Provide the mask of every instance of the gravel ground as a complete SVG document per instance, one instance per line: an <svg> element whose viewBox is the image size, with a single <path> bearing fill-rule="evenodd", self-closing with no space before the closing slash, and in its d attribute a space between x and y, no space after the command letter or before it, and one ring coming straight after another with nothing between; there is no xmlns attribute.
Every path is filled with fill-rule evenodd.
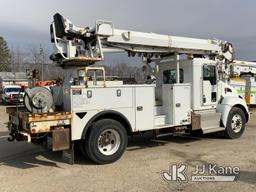
<svg viewBox="0 0 256 192"><path fill-rule="evenodd" d="M43 150L41 147L23 142L17 142L9 143L6 139L7 133L4 124L8 118L5 112L5 107L0 106L0 180L1 192L9 191L30 192L52 191L56 192L60 191L64 192L77 191L140 191L227 191L256 191L256 157L255 153L256 145L256 116L253 115L242 138L235 140L224 139L221 134L211 134L198 137L191 137L179 136L156 139L150 135L139 137L130 138L127 150L119 161L108 165L95 165L77 154L76 159L76 165L70 165L66 164L61 161L61 153L52 152ZM195 163L202 164L218 164L218 166L238 166L240 169L240 175L236 182L193 182L189 181L185 183L173 182L166 182L161 179L161 170L169 170L169 165L175 163L185 163L189 165L189 171Z"/></svg>

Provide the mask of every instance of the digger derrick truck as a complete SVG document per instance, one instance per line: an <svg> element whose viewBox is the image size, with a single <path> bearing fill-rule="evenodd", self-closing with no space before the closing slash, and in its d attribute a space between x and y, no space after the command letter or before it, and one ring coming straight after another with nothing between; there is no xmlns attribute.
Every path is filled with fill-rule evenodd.
<svg viewBox="0 0 256 192"><path fill-rule="evenodd" d="M26 90L24 102L25 108L7 108L10 118L9 125L11 140L26 140L32 142L39 142L52 136L52 147L54 151L62 150L65 157L69 157L73 163L73 150L74 142L77 142L83 154L88 156L94 162L100 164L110 163L119 159L126 149L128 137L135 134L151 131L158 137L179 132L190 133L197 131L208 133L221 131L225 132L226 137L234 139L241 136L250 117L246 103L233 89L221 79L221 72L233 59L233 49L231 44L225 41L214 39L201 39L146 33L115 28L111 21L97 21L94 27L77 27L70 21L59 14L54 14L54 20L50 26L51 40L54 45L54 53L49 57L56 63L66 69L78 69L77 77L66 77L63 85L52 87L52 91L39 87L34 87ZM111 81L106 79L104 67L92 67L91 65L103 60L106 53L127 52L130 57L142 57L143 63L151 69L156 81L155 83L135 84L127 85L121 81Z"/></svg>

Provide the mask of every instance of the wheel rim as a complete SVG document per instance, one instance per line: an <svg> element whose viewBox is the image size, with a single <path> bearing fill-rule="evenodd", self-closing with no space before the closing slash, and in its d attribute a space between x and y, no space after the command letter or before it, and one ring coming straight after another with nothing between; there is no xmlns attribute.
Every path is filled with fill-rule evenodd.
<svg viewBox="0 0 256 192"><path fill-rule="evenodd" d="M234 132L237 133L241 131L243 124L243 123L241 115L237 114L235 114L232 119L231 122L231 127Z"/></svg>
<svg viewBox="0 0 256 192"><path fill-rule="evenodd" d="M100 135L98 139L98 148L101 153L105 155L114 155L112 154L116 153L120 146L120 136L118 132L116 130L112 129L106 129L108 130L104 130Z"/></svg>

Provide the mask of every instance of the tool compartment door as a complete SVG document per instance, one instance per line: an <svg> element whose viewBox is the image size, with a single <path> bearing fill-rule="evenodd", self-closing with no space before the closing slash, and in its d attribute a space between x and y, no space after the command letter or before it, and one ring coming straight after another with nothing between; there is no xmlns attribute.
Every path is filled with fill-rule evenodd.
<svg viewBox="0 0 256 192"><path fill-rule="evenodd" d="M173 103L172 107L173 115L173 119L172 124L176 125L189 124L190 124L191 106L191 85L189 84L174 84L171 90L171 96Z"/></svg>
<svg viewBox="0 0 256 192"><path fill-rule="evenodd" d="M135 87L135 105L136 127L136 131L142 131L149 130L153 129L154 121L154 111L155 97L155 93L154 91L155 87L153 86L142 86L140 87Z"/></svg>

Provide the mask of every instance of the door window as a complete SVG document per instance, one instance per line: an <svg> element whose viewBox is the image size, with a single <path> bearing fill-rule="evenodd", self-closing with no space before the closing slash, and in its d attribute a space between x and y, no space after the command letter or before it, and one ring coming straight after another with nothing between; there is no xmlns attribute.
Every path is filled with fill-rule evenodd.
<svg viewBox="0 0 256 192"><path fill-rule="evenodd" d="M204 65L203 68L203 80L206 81L210 81L210 83L212 87L211 96L210 95L211 99L211 102L216 102L217 98L216 86L217 84L217 78L216 67L213 65ZM203 103L205 103L207 98L204 98L203 101Z"/></svg>
<svg viewBox="0 0 256 192"><path fill-rule="evenodd" d="M216 85L217 83L216 68L215 66L211 65L204 65L203 68L203 80L205 81L209 80L207 81L210 81L211 85Z"/></svg>

